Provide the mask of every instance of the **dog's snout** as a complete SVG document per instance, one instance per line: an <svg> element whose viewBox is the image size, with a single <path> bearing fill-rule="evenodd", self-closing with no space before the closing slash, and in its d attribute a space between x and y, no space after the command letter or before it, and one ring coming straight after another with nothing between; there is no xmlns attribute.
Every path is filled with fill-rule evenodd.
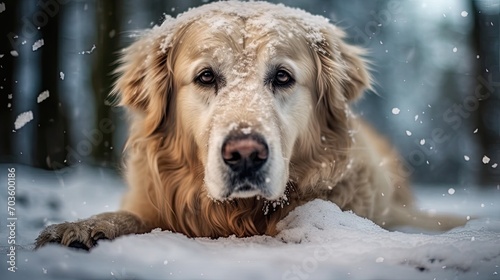
<svg viewBox="0 0 500 280"><path fill-rule="evenodd" d="M244 136L229 137L224 143L222 147L222 157L226 165L227 165L234 171L242 172L247 171L255 171L262 167L267 160L269 151L266 143L260 136L254 135L246 135Z"/></svg>

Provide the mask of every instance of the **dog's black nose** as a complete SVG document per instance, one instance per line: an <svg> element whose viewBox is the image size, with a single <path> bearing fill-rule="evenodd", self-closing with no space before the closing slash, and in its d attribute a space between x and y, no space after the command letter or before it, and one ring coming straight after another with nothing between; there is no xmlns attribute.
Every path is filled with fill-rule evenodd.
<svg viewBox="0 0 500 280"><path fill-rule="evenodd" d="M250 134L246 135L229 136L224 142L222 148L222 157L225 163L234 171L241 173L254 172L261 168L267 160L269 151L267 145L261 136Z"/></svg>

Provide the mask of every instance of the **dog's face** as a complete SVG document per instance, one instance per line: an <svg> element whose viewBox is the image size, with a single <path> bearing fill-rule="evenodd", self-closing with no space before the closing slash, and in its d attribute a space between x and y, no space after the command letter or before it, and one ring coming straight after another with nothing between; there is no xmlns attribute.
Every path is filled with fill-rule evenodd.
<svg viewBox="0 0 500 280"><path fill-rule="evenodd" d="M276 30L263 33L258 24L262 22L261 18L243 20L239 17L220 16L198 21L186 29L181 44L187 46L180 48L173 68L175 89L177 96L177 113L183 125L194 138L199 149L199 156L205 168L205 183L210 195L216 199L222 199L260 195L268 199L276 199L283 195L288 176L288 167L294 144L301 131L305 131L313 108L312 93L315 89L314 80L314 67L311 63L312 57L305 40L298 38L296 34L281 34ZM210 27L212 21L218 21L224 28Z"/></svg>
<svg viewBox="0 0 500 280"><path fill-rule="evenodd" d="M369 81L361 60L350 61L351 55L341 53L348 50L356 58L358 49L351 49L341 41L342 33L325 21L301 11L265 3L246 3L230 2L207 5L189 12L171 22L166 35L157 31L147 39L143 38L129 49L128 56L144 56L136 60L129 60L125 54L123 66L118 71L122 75L117 83L117 90L122 91L122 103L134 109L139 109L144 116L140 122L149 129L150 134L165 133L158 127L168 123L175 127L176 133L184 135L183 141L193 141L204 170L204 182L210 196L217 200L261 196L269 200L275 200L283 196L289 177L290 162L299 152L310 153L321 140L324 129L333 129L323 118L334 118L344 122L346 101L355 97Z"/></svg>

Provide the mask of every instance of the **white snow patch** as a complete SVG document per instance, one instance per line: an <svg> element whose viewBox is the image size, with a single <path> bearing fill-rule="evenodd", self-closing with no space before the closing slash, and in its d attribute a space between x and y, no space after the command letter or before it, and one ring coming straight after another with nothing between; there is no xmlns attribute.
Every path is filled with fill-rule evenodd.
<svg viewBox="0 0 500 280"><path fill-rule="evenodd" d="M16 130L20 129L21 128L33 119L33 115L32 111L26 111L28 112L24 112L18 115L14 124Z"/></svg>
<svg viewBox="0 0 500 280"><path fill-rule="evenodd" d="M405 131L405 132L407 136L411 136L412 134L412 132L408 130Z"/></svg>
<svg viewBox="0 0 500 280"><path fill-rule="evenodd" d="M448 190L448 194L453 195L455 193L455 189L453 188L449 188Z"/></svg>
<svg viewBox="0 0 500 280"><path fill-rule="evenodd" d="M425 145L426 141L425 139L421 139L420 141L420 145Z"/></svg>
<svg viewBox="0 0 500 280"><path fill-rule="evenodd" d="M461 14L462 17L467 17L468 16L468 12L466 11L462 11Z"/></svg>
<svg viewBox="0 0 500 280"><path fill-rule="evenodd" d="M243 134L247 135L251 133L252 132L252 128L251 127L247 127L245 128L241 128L240 130Z"/></svg>
<svg viewBox="0 0 500 280"><path fill-rule="evenodd" d="M392 114L397 115L400 113L400 109L398 108L393 108L392 110Z"/></svg>
<svg viewBox="0 0 500 280"><path fill-rule="evenodd" d="M61 71L59 74L61 80L64 80L65 76L65 73Z"/></svg>
<svg viewBox="0 0 500 280"><path fill-rule="evenodd" d="M15 50L11 50L13 51L10 51L11 56L16 57L20 56L19 55L17 51Z"/></svg>
<svg viewBox="0 0 500 280"><path fill-rule="evenodd" d="M183 279L233 279L236 274L241 279L309 279L496 279L490 277L498 269L500 246L498 239L500 231L500 205L494 202L500 200L500 191L485 192L469 187L467 192L458 190L453 196L443 197L435 194L447 192L448 186L430 186L426 188L414 188L419 207L436 209L436 212L451 212L464 217L468 215L478 218L471 219L465 227L438 234L413 233L384 230L369 220L360 217L348 211L344 212L331 202L315 200L295 209L278 224L279 235L275 236L255 236L247 238L189 238L184 235L158 229L146 234L124 236L112 241L101 241L98 246L89 252L73 250L50 244L34 252L32 244L43 225L85 218L101 212L118 210L121 195L124 191L123 181L106 170L77 167L71 167L55 173L22 166L14 166L19 174L17 194L26 198L27 203L19 204L18 230L16 236L19 246L16 254L30 262L17 262L16 279L109 279L110 273L114 274L113 279L162 279L166 278ZM0 271L0 279L13 279L6 269ZM0 192L0 200L7 201L7 192ZM0 181L7 182L6 173L0 173ZM6 211L0 212L0 219L7 219ZM8 165L0 165L0 169L6 169Z"/></svg>
<svg viewBox="0 0 500 280"><path fill-rule="evenodd" d="M484 164L488 164L490 162L490 158L489 157L485 155L484 157L483 155L482 161Z"/></svg>
<svg viewBox="0 0 500 280"><path fill-rule="evenodd" d="M44 44L44 40L42 39L38 40L32 45L32 50L35 51L42 47Z"/></svg>
<svg viewBox="0 0 500 280"><path fill-rule="evenodd" d="M452 51L456 53L458 50L457 46L456 48L455 46L452 50L454 50Z"/></svg>
<svg viewBox="0 0 500 280"><path fill-rule="evenodd" d="M40 103L49 97L49 92L50 91L46 90L42 92L38 95L37 99L37 103Z"/></svg>
<svg viewBox="0 0 500 280"><path fill-rule="evenodd" d="M464 157L465 161L469 161L470 159L470 157L466 155L464 155Z"/></svg>

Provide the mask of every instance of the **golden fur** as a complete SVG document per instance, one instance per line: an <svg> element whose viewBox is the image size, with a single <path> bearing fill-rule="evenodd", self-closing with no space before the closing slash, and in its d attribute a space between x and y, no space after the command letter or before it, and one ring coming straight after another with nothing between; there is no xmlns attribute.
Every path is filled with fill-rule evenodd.
<svg viewBox="0 0 500 280"><path fill-rule="evenodd" d="M397 155L387 142L349 111L348 104L358 98L371 83L362 49L345 43L343 31L321 19L302 11L265 3L222 2L204 6L186 13L144 34L123 53L114 92L121 97L121 104L129 109L131 120L125 174L130 189L124 198L121 212L105 213L77 223L66 223L49 227L37 240L37 248L51 241L70 246L80 242L90 249L103 236L110 239L123 234L148 232L155 227L182 233L192 237L222 237L232 235L241 237L261 234L276 235L276 224L294 208L316 198L334 201L342 210L350 210L384 227L409 225L434 230L446 230L464 223L465 219L424 215L414 209L405 174L401 173ZM259 196L218 200L217 175L206 174L220 171L210 156L211 149L220 149L216 139L232 121L238 129L251 129L264 133L268 125L272 128L268 138L276 137L273 147L281 153L271 160L279 174L272 177L271 201ZM260 85L265 67L275 62L292 65L297 81L293 88L269 95L266 86ZM217 66L225 73L227 81L216 92L195 86L190 73L201 58ZM89 223L104 224L98 232L89 230ZM266 25L270 18L275 23L271 26ZM261 106L270 114L262 114ZM250 93L245 86L253 86ZM254 101L260 104L253 108ZM254 94L259 101L252 100Z"/></svg>

